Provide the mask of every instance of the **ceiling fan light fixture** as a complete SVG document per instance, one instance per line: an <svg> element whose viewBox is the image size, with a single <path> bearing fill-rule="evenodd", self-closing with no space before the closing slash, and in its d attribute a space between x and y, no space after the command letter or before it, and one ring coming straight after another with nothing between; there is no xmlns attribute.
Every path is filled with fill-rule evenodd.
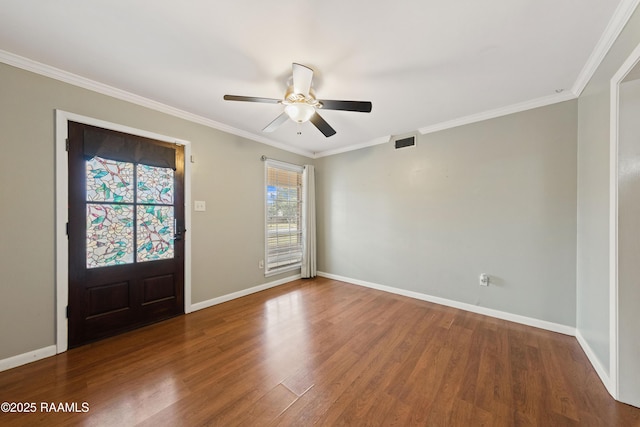
<svg viewBox="0 0 640 427"><path fill-rule="evenodd" d="M309 121L315 112L315 108L307 103L297 102L286 105L285 109L285 113L294 121L298 123L303 123Z"/></svg>
<svg viewBox="0 0 640 427"><path fill-rule="evenodd" d="M318 114L317 109L350 111L370 113L372 109L372 103L368 101L357 101L316 99L312 85L313 69L300 64L292 63L292 75L289 86L283 99L266 98L232 95L224 95L223 100L280 104L284 106L284 111L265 127L261 130L268 133L273 132L280 126L290 119L295 122L302 123L309 121L327 138L336 134L335 130Z"/></svg>

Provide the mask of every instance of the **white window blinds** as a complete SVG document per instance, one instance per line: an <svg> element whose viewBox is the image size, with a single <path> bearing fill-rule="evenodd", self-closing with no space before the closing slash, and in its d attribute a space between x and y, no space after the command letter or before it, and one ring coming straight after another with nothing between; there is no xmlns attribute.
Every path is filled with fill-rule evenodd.
<svg viewBox="0 0 640 427"><path fill-rule="evenodd" d="M272 274L300 267L302 256L302 171L302 167L267 159L266 163L266 256L265 275Z"/></svg>

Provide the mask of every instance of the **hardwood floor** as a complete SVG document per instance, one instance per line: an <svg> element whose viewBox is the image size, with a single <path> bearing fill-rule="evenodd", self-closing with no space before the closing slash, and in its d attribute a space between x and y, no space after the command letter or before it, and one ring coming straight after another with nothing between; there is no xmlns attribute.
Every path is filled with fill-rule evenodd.
<svg viewBox="0 0 640 427"><path fill-rule="evenodd" d="M76 349L63 354L0 373L0 402L36 403L36 413L0 413L0 425L181 426L185 425L254 426L325 426L346 425L369 426L633 426L640 425L640 410L612 400L579 346L575 338L341 282L320 278L298 281ZM77 412L42 412L41 404L77 403Z"/></svg>

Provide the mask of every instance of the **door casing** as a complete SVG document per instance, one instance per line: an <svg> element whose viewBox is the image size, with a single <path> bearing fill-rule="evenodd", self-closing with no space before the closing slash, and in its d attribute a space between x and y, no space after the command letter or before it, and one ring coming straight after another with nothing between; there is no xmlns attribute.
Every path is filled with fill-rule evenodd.
<svg viewBox="0 0 640 427"><path fill-rule="evenodd" d="M609 339L610 355L609 378L605 385L610 393L616 400L620 400L620 383L621 379L620 364L620 341L630 337L620 336L619 323L620 317L619 288L621 284L619 280L619 240L618 236L619 194L619 170L618 166L619 142L620 86L625 78L640 62L640 43L624 62L610 81L610 175L609 188L610 192L609 219L609 298L610 322L609 326L610 334Z"/></svg>
<svg viewBox="0 0 640 427"><path fill-rule="evenodd" d="M185 241L184 302L184 310L186 314L191 312L191 211L191 146L189 141L158 134L56 109L55 149L56 177L55 223L56 263L55 287L56 291L56 352L60 353L66 351L68 347L68 325L66 313L68 302L69 279L68 262L68 241L66 233L68 218L68 162L66 148L66 142L68 135L68 122L73 121L112 130L183 145L185 157L184 186L185 219L186 237Z"/></svg>

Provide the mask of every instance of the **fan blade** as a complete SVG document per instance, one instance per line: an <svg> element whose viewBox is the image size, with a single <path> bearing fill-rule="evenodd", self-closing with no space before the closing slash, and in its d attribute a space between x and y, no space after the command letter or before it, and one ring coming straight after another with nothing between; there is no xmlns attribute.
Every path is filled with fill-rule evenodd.
<svg viewBox="0 0 640 427"><path fill-rule="evenodd" d="M371 112L372 108L372 103L367 101L351 101L329 100L318 100L322 105L322 109L333 110L338 110L359 112L363 112L367 113Z"/></svg>
<svg viewBox="0 0 640 427"><path fill-rule="evenodd" d="M313 75L313 70L310 68L300 64L294 63L292 64L293 86L294 93L303 95L308 97Z"/></svg>
<svg viewBox="0 0 640 427"><path fill-rule="evenodd" d="M235 101L255 102L262 103L280 103L281 101L282 100L269 98L253 97L244 96L230 95L224 95L224 100Z"/></svg>
<svg viewBox="0 0 640 427"><path fill-rule="evenodd" d="M337 133L317 112L312 115L310 120L318 130L319 130L326 136L324 137L329 137Z"/></svg>
<svg viewBox="0 0 640 427"><path fill-rule="evenodd" d="M277 117L262 130L263 132L267 132L267 133L275 131L278 128L285 122L289 119L289 116L285 113L283 112L282 114Z"/></svg>

